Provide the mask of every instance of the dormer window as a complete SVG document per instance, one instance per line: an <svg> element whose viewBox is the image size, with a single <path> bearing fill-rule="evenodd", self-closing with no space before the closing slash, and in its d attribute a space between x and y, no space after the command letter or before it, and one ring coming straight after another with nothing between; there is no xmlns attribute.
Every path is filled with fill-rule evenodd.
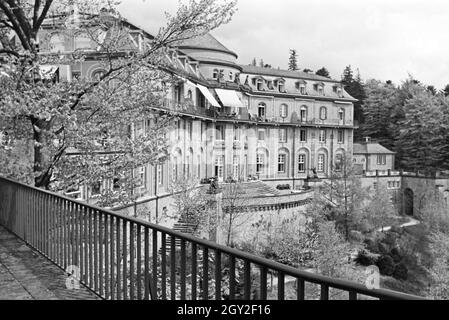
<svg viewBox="0 0 449 320"><path fill-rule="evenodd" d="M302 80L296 82L296 88L299 92L302 95L306 95L306 85L307 85L306 81Z"/></svg>
<svg viewBox="0 0 449 320"><path fill-rule="evenodd" d="M263 91L263 84L264 84L262 79L258 79L256 83L256 87L258 91Z"/></svg>
<svg viewBox="0 0 449 320"><path fill-rule="evenodd" d="M278 81L277 86L278 91L281 92L285 92L285 82L281 80L282 81Z"/></svg>
<svg viewBox="0 0 449 320"><path fill-rule="evenodd" d="M314 89L320 96L324 95L324 83L318 83L314 84Z"/></svg>
<svg viewBox="0 0 449 320"><path fill-rule="evenodd" d="M342 88L338 88L337 90L337 94L341 99L343 96L343 92Z"/></svg>
<svg viewBox="0 0 449 320"><path fill-rule="evenodd" d="M337 97L342 97L343 95L343 91L341 87L337 85L333 86L333 88L334 93L335 93L339 96Z"/></svg>
<svg viewBox="0 0 449 320"><path fill-rule="evenodd" d="M232 81L233 81L233 76L234 76L232 71L230 71L229 74L229 80Z"/></svg>

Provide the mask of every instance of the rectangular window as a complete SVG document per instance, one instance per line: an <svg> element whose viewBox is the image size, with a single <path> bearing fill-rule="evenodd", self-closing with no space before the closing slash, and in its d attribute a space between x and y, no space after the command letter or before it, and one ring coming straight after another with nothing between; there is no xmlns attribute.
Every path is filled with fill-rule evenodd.
<svg viewBox="0 0 449 320"><path fill-rule="evenodd" d="M281 104L280 111L280 117L285 119L286 117L287 119L288 113L288 106L284 104L282 106Z"/></svg>
<svg viewBox="0 0 449 320"><path fill-rule="evenodd" d="M318 157L318 172L324 172L325 166L325 155L323 154L319 154Z"/></svg>
<svg viewBox="0 0 449 320"><path fill-rule="evenodd" d="M144 166L137 168L137 172L136 179L137 177L136 187L145 187L146 185L146 167Z"/></svg>
<svg viewBox="0 0 449 320"><path fill-rule="evenodd" d="M158 165L157 168L157 181L159 185L162 185L163 183L163 167L162 165Z"/></svg>
<svg viewBox="0 0 449 320"><path fill-rule="evenodd" d="M235 126L234 129L234 141L240 141L241 137L241 131L239 126Z"/></svg>
<svg viewBox="0 0 449 320"><path fill-rule="evenodd" d="M301 109L300 114L300 118L301 122L306 122L307 120L307 110L305 109Z"/></svg>
<svg viewBox="0 0 449 320"><path fill-rule="evenodd" d="M325 143L326 141L326 130L322 129L321 129L319 133L319 142L321 143Z"/></svg>
<svg viewBox="0 0 449 320"><path fill-rule="evenodd" d="M222 179L224 176L224 156L217 156L215 162L215 174L218 178Z"/></svg>
<svg viewBox="0 0 449 320"><path fill-rule="evenodd" d="M303 85L301 85L300 88L300 93L301 95L305 95L306 93L306 87Z"/></svg>
<svg viewBox="0 0 449 320"><path fill-rule="evenodd" d="M192 140L193 136L193 126L192 122L188 121L190 122L187 122L188 131L190 140Z"/></svg>
<svg viewBox="0 0 449 320"><path fill-rule="evenodd" d="M279 129L279 142L282 143L286 143L287 141L287 129L283 128L284 129Z"/></svg>
<svg viewBox="0 0 449 320"><path fill-rule="evenodd" d="M177 133L177 139L180 140L181 138L182 124L182 120L178 120L177 123L177 130L176 135Z"/></svg>
<svg viewBox="0 0 449 320"><path fill-rule="evenodd" d="M266 130L262 129L258 131L258 140L260 141L264 141L265 139L265 131Z"/></svg>
<svg viewBox="0 0 449 320"><path fill-rule="evenodd" d="M301 129L300 132L300 142L307 142L307 130L305 129Z"/></svg>
<svg viewBox="0 0 449 320"><path fill-rule="evenodd" d="M299 156L298 163L298 172L303 173L306 171L306 156L304 154L300 154Z"/></svg>
<svg viewBox="0 0 449 320"><path fill-rule="evenodd" d="M285 173L286 165L286 155L284 154L280 154L278 157L278 172L281 173Z"/></svg>
<svg viewBox="0 0 449 320"><path fill-rule="evenodd" d="M240 160L239 156L234 156L233 159L233 175L235 179L239 179L240 175Z"/></svg>
<svg viewBox="0 0 449 320"><path fill-rule="evenodd" d="M344 143L344 131L342 130L338 130L338 143Z"/></svg>
<svg viewBox="0 0 449 320"><path fill-rule="evenodd" d="M224 141L225 137L224 132L224 126L222 125L216 125L216 140L223 141Z"/></svg>
<svg viewBox="0 0 449 320"><path fill-rule="evenodd" d="M378 155L377 158L377 164L380 165L386 165L386 155Z"/></svg>

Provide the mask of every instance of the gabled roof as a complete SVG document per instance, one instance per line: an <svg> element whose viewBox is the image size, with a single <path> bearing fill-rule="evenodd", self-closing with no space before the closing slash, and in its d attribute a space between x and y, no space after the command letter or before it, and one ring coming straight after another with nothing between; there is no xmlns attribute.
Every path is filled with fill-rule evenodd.
<svg viewBox="0 0 449 320"><path fill-rule="evenodd" d="M391 151L378 143L374 142L370 142L372 143L354 143L353 146L353 154L368 154L366 155L373 154L395 154L395 152Z"/></svg>

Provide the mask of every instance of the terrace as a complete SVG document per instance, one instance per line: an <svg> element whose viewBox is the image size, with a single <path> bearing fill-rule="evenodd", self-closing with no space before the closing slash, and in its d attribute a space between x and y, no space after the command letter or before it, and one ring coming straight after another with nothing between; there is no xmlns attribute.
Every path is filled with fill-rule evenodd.
<svg viewBox="0 0 449 320"><path fill-rule="evenodd" d="M61 284L64 278L64 270L71 266L79 267L79 279L83 289L78 293L82 299L94 296L82 296L89 290L102 299L146 300L151 299L191 300L226 299L290 299L292 290L296 299L351 299L386 299L391 300L422 299L418 297L382 289L370 289L360 284L303 271L241 251L146 222L83 203L63 196L32 187L0 177L0 201L1 251L11 243L21 244L22 251L30 251L39 258L33 261L33 267L48 271L46 278L53 277L53 281ZM26 256L15 249L16 258L12 266L6 266L11 261L4 254L0 255L0 280L5 277L4 268L11 270L15 265L26 264ZM7 289L2 284L0 293L3 297ZM33 298L48 298L37 295ZM15 298L26 298L18 294Z"/></svg>

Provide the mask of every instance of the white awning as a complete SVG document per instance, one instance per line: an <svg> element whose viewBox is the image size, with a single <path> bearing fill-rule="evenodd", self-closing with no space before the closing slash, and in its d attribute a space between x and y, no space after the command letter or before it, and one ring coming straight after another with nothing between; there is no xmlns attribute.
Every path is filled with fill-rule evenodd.
<svg viewBox="0 0 449 320"><path fill-rule="evenodd" d="M53 79L53 78L55 74L58 70L59 68L58 66L50 65L42 65L40 66L39 67L39 73L41 77L41 78L46 79Z"/></svg>
<svg viewBox="0 0 449 320"><path fill-rule="evenodd" d="M217 94L223 104L224 105L229 107L240 108L244 108L243 104L239 98L236 91L232 90L230 90L216 89Z"/></svg>
<svg viewBox="0 0 449 320"><path fill-rule="evenodd" d="M221 107L217 101L211 93L207 88L199 84L196 85L198 88L206 98L212 106L220 108Z"/></svg>

